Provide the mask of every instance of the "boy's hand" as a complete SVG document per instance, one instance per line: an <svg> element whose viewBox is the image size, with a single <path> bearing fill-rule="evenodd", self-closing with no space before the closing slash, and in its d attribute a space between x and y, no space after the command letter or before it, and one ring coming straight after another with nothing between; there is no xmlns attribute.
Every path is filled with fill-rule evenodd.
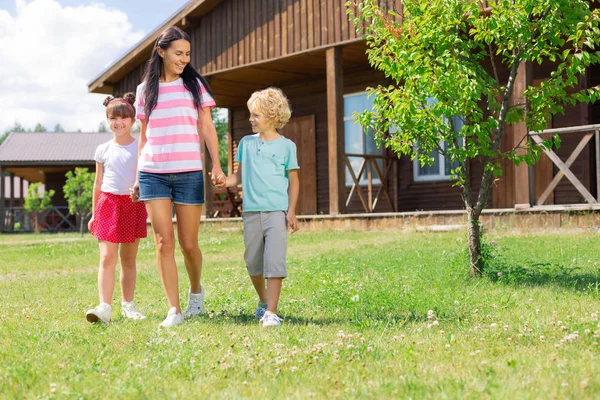
<svg viewBox="0 0 600 400"><path fill-rule="evenodd" d="M288 226L290 229L292 234L298 231L299 229L299 225L296 216L294 212L289 212L288 210L287 218Z"/></svg>

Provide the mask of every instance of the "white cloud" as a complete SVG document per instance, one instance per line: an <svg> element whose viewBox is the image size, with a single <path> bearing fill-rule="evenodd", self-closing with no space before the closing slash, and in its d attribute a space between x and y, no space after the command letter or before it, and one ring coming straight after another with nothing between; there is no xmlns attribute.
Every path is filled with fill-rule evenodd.
<svg viewBox="0 0 600 400"><path fill-rule="evenodd" d="M84 131L96 130L100 122L104 120L104 108L102 104L105 95L87 93L87 83L97 76L121 54L144 36L143 32L135 32L125 13L107 7L100 3L75 7L62 7L56 0L16 0L16 14L12 15L4 10L0 10L0 133L9 128L17 121L26 128L33 128L39 121L50 130L59 122L68 132L80 129Z"/></svg>

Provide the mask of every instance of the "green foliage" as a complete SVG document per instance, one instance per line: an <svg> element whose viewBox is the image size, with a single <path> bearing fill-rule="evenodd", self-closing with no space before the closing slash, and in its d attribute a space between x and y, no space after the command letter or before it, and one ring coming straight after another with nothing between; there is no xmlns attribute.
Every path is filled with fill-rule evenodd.
<svg viewBox="0 0 600 400"><path fill-rule="evenodd" d="M578 78L585 75L586 68L599 62L596 47L600 41L599 18L600 10L590 10L590 2L582 0L500 0L489 2L491 11L483 14L480 2L455 0L403 0L403 23L392 20L396 13L380 9L377 0L364 0L355 8L348 2L356 25L367 21L368 62L394 81L394 85L370 88L369 93L374 96L374 111L355 116L360 123L373 129L378 140L397 153L417 157L422 164L434 162L427 154L439 150L453 161L457 160L460 164L453 172L459 186L465 184L467 160L483 159L485 172L501 175L500 158L531 164L540 159L541 147L525 141L519 147L503 153L499 145L505 126L524 120L529 131L542 131L553 114L564 113L564 106L578 101L593 102L600 96L598 87L577 91ZM509 99L514 89L514 78L520 65L527 62L552 66L551 75L538 86L528 86L524 93L528 100L527 109L525 104L510 104ZM454 130L447 118L458 115L464 124L460 130ZM438 146L442 140L450 143L445 151ZM558 145L556 141L545 141L544 146ZM391 125L396 128L395 133L386 135ZM438 100L434 105L427 102L432 98Z"/></svg>
<svg viewBox="0 0 600 400"><path fill-rule="evenodd" d="M228 124L227 119L220 116L219 113L220 109L214 108L212 111L212 116L215 127L217 132L219 147L219 156L220 164L222 169L227 172L228 160Z"/></svg>
<svg viewBox="0 0 600 400"><path fill-rule="evenodd" d="M104 133L108 132L108 129L104 121L99 123L98 132L100 133Z"/></svg>
<svg viewBox="0 0 600 400"><path fill-rule="evenodd" d="M39 123L35 126L34 131L35 132L47 132L47 130L45 126L44 126L40 123Z"/></svg>
<svg viewBox="0 0 600 400"><path fill-rule="evenodd" d="M54 128L53 132L64 132L64 128L58 123L57 123Z"/></svg>
<svg viewBox="0 0 600 400"><path fill-rule="evenodd" d="M80 226L80 230L83 235L84 220L91 214L92 207L93 189L95 177L95 173L90 173L87 168L76 168L74 174L72 170L65 174L66 178L66 182L63 188L65 199L67 200L70 213L79 217Z"/></svg>
<svg viewBox="0 0 600 400"><path fill-rule="evenodd" d="M56 192L53 190L46 191L40 196L39 192L40 182L30 183L28 187L28 195L26 199L25 197L24 207L27 211L35 213L39 213L48 210L52 208L52 198Z"/></svg>

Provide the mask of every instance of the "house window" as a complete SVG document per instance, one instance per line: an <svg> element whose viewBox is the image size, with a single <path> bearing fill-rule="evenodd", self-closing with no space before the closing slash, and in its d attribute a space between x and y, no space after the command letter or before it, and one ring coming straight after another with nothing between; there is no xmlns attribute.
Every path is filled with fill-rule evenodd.
<svg viewBox="0 0 600 400"><path fill-rule="evenodd" d="M364 112L373 108L373 99L368 97L366 92L344 95L344 122L345 150L346 154L368 154L381 155L382 151L377 145L372 131L366 132L360 123L354 122L354 118L352 114L355 112ZM362 157L348 157L354 173L357 178L361 165L365 159ZM359 185L368 185L366 165L359 179ZM347 167L345 170L345 180L346 186L352 186L354 182ZM372 172L372 183L377 185L381 183L375 171ZM381 171L383 171L383 160L378 158L377 163Z"/></svg>
<svg viewBox="0 0 600 400"><path fill-rule="evenodd" d="M451 164L449 157L445 156L435 150L434 152L428 154L434 161L433 165L426 164L422 167L420 164L417 157L413 160L413 177L415 182L434 181L439 181L450 180L451 176L451 170L458 166L458 161L456 160ZM456 116L452 118L453 127L455 131L460 131L463 125L463 120L459 117ZM441 140L440 147L445 150L449 143ZM428 101L430 105L438 101L434 100ZM459 139L459 144L462 145L462 138ZM418 153L418 149L414 150Z"/></svg>

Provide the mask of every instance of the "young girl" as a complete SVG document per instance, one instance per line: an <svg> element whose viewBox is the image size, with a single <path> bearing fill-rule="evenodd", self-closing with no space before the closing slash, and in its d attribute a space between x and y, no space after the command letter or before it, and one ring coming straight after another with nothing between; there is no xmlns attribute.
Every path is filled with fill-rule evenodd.
<svg viewBox="0 0 600 400"><path fill-rule="evenodd" d="M98 276L98 284L100 303L97 307L86 312L87 321L94 322L110 323L112 309L111 305L114 288L114 275L118 256L120 256L122 269L120 279L122 302L122 315L127 318L136 319L146 318L137 309L133 301L136 278L136 258L139 240L147 236L146 221L147 215L144 205L131 200L129 193L135 182L138 142L130 133L135 117L134 103L136 96L132 93L128 93L121 98L108 97L104 102L109 126L113 134L113 139L99 146L95 151L96 173L93 195L92 217L88 224L89 231L99 240L100 260Z"/></svg>
<svg viewBox="0 0 600 400"><path fill-rule="evenodd" d="M172 206L176 213L178 239L190 283L189 298L185 316L190 317L203 313L204 290L200 283L201 278L202 256L198 243L198 234L204 196L204 183L200 139L201 134L213 160L219 160L217 135L211 116L211 108L216 105L207 83L190 64L191 45L189 35L177 27L169 27L159 36L145 70L143 83L137 87L137 117L141 122L138 168L138 182L132 191L132 199L145 202L154 233L158 270L170 309L161 326L170 327L180 324L184 317L180 308L177 268L175 258L175 237L172 219ZM224 175L217 161L212 170L212 175L222 180Z"/></svg>
<svg viewBox="0 0 600 400"><path fill-rule="evenodd" d="M247 102L252 130L256 135L247 135L240 140L235 160L239 163L236 173L219 182L214 183L217 187L234 186L241 182L243 191L243 219L246 267L259 299L254 316L261 321L263 327L275 327L280 325L282 321L277 312L283 278L287 277L286 262L287 238L287 228L293 233L299 229L295 211L299 193L298 165L295 144L290 140L282 136L277 130L283 128L290 118L291 112L287 98L279 88L270 88L253 93Z"/></svg>

